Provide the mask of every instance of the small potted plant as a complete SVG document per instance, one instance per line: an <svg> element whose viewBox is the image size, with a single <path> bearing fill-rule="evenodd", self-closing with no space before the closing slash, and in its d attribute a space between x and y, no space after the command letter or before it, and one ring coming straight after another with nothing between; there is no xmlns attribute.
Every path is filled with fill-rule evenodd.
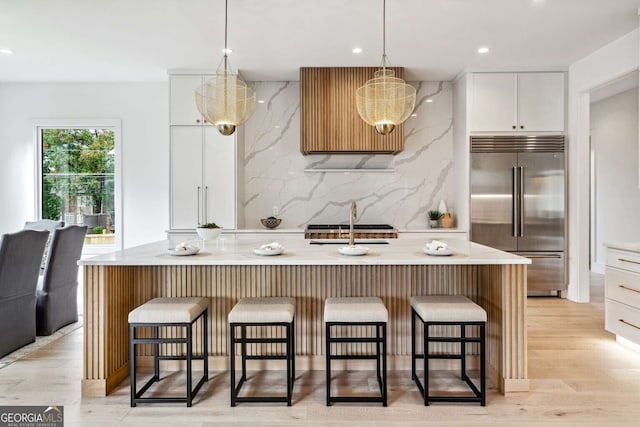
<svg viewBox="0 0 640 427"><path fill-rule="evenodd" d="M279 226L282 220L273 216L269 216L271 217L264 218L260 220L263 226L264 226L269 229L274 229Z"/></svg>
<svg viewBox="0 0 640 427"><path fill-rule="evenodd" d="M439 226L439 222L438 222L441 216L441 213L437 210L429 210L428 213L430 228L438 228Z"/></svg>
<svg viewBox="0 0 640 427"><path fill-rule="evenodd" d="M220 234L223 228L214 223L204 223L206 224L201 224L197 226L196 230L198 235L204 240L213 240L217 238Z"/></svg>

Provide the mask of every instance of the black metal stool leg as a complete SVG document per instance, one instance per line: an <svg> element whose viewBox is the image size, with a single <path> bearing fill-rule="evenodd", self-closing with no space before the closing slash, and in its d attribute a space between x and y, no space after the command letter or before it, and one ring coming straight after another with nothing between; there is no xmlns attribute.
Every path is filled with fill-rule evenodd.
<svg viewBox="0 0 640 427"><path fill-rule="evenodd" d="M291 344L292 328L292 324L286 325L286 341L287 341L286 345L287 371L287 406L291 406L291 393L293 385L292 382L291 368L292 352Z"/></svg>
<svg viewBox="0 0 640 427"><path fill-rule="evenodd" d="M186 345L187 346L186 355L187 382L187 408L192 406L193 393L192 392L192 359L193 355L192 334L193 324L191 324L186 327L187 342Z"/></svg>
<svg viewBox="0 0 640 427"><path fill-rule="evenodd" d="M160 346L159 343L155 343L154 346L154 377L156 382L159 382L160 378L159 363L160 350ZM153 338L157 340L159 337L159 328L158 326L154 326L152 327L153 331Z"/></svg>
<svg viewBox="0 0 640 427"><path fill-rule="evenodd" d="M377 325L375 326L376 334L376 341L375 345L376 349L376 375L380 390L383 395L383 384L381 376L381 366L382 362L381 355L381 348L383 344L380 339L380 331L381 327Z"/></svg>
<svg viewBox="0 0 640 427"><path fill-rule="evenodd" d="M246 381L246 365L247 349L246 345L247 333L246 326L241 326L241 360L242 374L241 381Z"/></svg>
<svg viewBox="0 0 640 427"><path fill-rule="evenodd" d="M382 353L383 373L383 390L382 394L383 400L383 406L386 407L387 405L387 325L385 322L382 326L382 339L383 339L382 343L383 349Z"/></svg>
<svg viewBox="0 0 640 427"><path fill-rule="evenodd" d="M411 312L411 370L412 380L417 381L416 368L416 312L412 307Z"/></svg>
<svg viewBox="0 0 640 427"><path fill-rule="evenodd" d="M136 364L135 343L134 345L135 337L135 327L130 325L129 329L130 355L130 407L136 407L135 397L136 393Z"/></svg>
<svg viewBox="0 0 640 427"><path fill-rule="evenodd" d="M428 324L423 322L423 340L424 374L423 372L424 380L423 388L424 390L424 405L429 407L429 331Z"/></svg>
<svg viewBox="0 0 640 427"><path fill-rule="evenodd" d="M460 326L460 332L461 340L460 344L461 366L461 378L463 381L467 377L466 372L466 348L465 337L466 333L465 329L465 325L463 322Z"/></svg>
<svg viewBox="0 0 640 427"><path fill-rule="evenodd" d="M485 367L486 349L485 322L479 325L480 331L480 340L481 338L480 347L480 353L481 351L480 360L480 369L481 391L481 406L486 406L486 376Z"/></svg>
<svg viewBox="0 0 640 427"><path fill-rule="evenodd" d="M326 324L326 334L325 338L326 346L326 406L331 406L331 397L330 393L331 389L331 346L330 341L331 335L331 328L329 324Z"/></svg>
<svg viewBox="0 0 640 427"><path fill-rule="evenodd" d="M203 353L204 375L205 381L208 381L208 308L204 313L203 320L202 318L203 326L202 324Z"/></svg>
<svg viewBox="0 0 640 427"><path fill-rule="evenodd" d="M235 326L232 324L230 324L229 334L230 336L230 345L229 349L230 359L230 403L231 407L236 407L236 399L235 401L236 393L235 368Z"/></svg>

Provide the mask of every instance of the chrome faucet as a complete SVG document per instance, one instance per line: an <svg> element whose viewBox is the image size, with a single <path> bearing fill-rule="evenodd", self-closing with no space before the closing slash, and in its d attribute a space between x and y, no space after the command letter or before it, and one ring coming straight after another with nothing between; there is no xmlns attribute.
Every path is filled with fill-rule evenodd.
<svg viewBox="0 0 640 427"><path fill-rule="evenodd" d="M350 219L349 240L349 245L351 246L355 246L354 224L355 220L357 216L357 210L356 203L355 201L351 203L350 214Z"/></svg>

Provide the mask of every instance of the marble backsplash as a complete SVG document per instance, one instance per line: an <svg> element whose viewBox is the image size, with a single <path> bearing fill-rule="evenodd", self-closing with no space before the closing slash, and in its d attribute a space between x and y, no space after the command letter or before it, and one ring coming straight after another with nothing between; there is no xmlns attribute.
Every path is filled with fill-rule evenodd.
<svg viewBox="0 0 640 427"><path fill-rule="evenodd" d="M254 86L260 101L253 116L244 126L244 228L261 228L260 219L271 215L276 206L283 224L279 228L302 228L309 223L348 223L350 202L358 202L358 223L389 223L400 229L428 229L427 210L436 208L441 198L448 202L453 186L453 124L452 87L450 82L411 82L417 88L416 115L406 120L404 130L405 150L396 155L302 155L299 149L300 125L299 82L255 82ZM384 168L393 172L311 172L307 170L324 168ZM455 212L455 205L448 210Z"/></svg>

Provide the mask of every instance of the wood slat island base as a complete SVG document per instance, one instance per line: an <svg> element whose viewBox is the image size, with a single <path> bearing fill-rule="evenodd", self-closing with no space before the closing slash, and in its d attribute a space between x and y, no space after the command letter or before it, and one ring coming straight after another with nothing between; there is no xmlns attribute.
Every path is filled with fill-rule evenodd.
<svg viewBox="0 0 640 427"><path fill-rule="evenodd" d="M235 303L242 297L273 296L288 296L296 298L296 363L299 369L324 369L324 339L323 316L324 300L329 297L354 296L380 296L389 310L389 369L409 369L411 345L409 297L413 295L466 295L487 310L487 379L502 393L523 392L529 389L527 373L526 294L526 261L519 263L490 264L490 260L480 260L475 265L473 254L461 254L459 260L449 257L428 257L412 254L399 265L391 258L390 264L355 261L347 265L324 264L316 265L297 265L281 257L267 264L264 258L232 263L214 255L209 257L189 258L188 265L180 260L160 258L159 265L143 265L154 261L149 255L117 260L99 259L84 261L85 310L84 321L84 377L82 381L83 396L106 396L128 375L129 365L127 316L132 309L155 297L207 296L210 300L209 351L213 370L226 369L228 360L227 315ZM202 346L198 327L195 334L194 352ZM141 346L141 356L151 356L150 347ZM164 352L181 352L181 348L166 346ZM472 253L475 247L494 250L467 242ZM381 259L389 248L377 249ZM267 368L282 369L277 362ZM352 347L349 351L360 351L364 348ZM233 256L226 247L225 256ZM417 258L416 264L411 264L413 256ZM170 330L167 336L178 333Z"/></svg>

